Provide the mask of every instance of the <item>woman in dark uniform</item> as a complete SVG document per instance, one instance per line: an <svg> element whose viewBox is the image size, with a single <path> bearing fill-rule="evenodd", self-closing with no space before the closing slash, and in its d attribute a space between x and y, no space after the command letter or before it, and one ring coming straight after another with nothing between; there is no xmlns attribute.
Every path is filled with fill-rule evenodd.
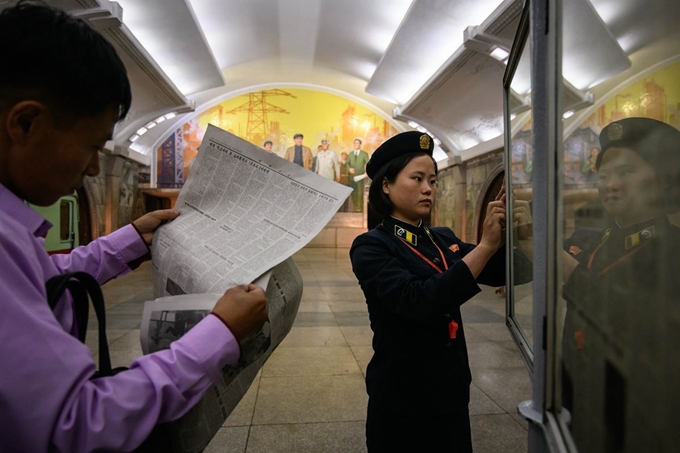
<svg viewBox="0 0 680 453"><path fill-rule="evenodd" d="M472 452L468 407L471 378L460 306L480 291L478 283L494 286L504 285L505 256L501 251L504 236L505 196L502 189L494 202L489 203L480 244L476 246L462 242L447 228L428 228L422 221L430 212L436 197L437 166L432 157L433 143L431 136L414 131L392 137L376 150L365 169L372 180L369 195L370 205L384 216L381 225L355 239L350 252L353 268L367 300L373 337L374 354L367 368L366 381L369 399L366 429L369 452L433 451Z"/></svg>
<svg viewBox="0 0 680 453"><path fill-rule="evenodd" d="M600 134L601 151L596 162L600 199L612 224L597 234L574 234L564 253L565 282L563 293L567 308L563 337L563 404L572 414L571 430L580 452L611 452L676 451L680 442L680 432L677 428L677 411L680 406L680 387L677 383L680 370L680 229L669 222L668 215L680 209L680 131L664 123L646 118L628 118L608 124Z"/></svg>

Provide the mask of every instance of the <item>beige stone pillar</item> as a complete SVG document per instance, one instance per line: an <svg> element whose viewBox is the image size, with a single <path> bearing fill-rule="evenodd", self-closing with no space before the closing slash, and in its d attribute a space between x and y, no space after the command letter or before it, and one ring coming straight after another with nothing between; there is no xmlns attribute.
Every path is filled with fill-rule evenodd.
<svg viewBox="0 0 680 453"><path fill-rule="evenodd" d="M466 225L467 219L467 194L466 165L458 156L455 158L455 162L452 168L452 174L454 183L455 197L455 205L456 212L454 216L454 222L453 229L462 241L466 241L467 239Z"/></svg>
<svg viewBox="0 0 680 453"><path fill-rule="evenodd" d="M108 155L106 161L104 168L105 180L105 234L109 234L118 228L118 216L120 192L120 184L125 158L117 155Z"/></svg>

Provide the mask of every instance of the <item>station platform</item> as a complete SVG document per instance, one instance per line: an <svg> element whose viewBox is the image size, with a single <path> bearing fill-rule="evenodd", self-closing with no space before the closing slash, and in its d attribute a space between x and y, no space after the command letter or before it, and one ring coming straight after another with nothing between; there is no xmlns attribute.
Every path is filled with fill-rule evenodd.
<svg viewBox="0 0 680 453"><path fill-rule="evenodd" d="M351 269L347 248L305 248L294 256L304 280L303 298L294 327L260 372L239 405L204 452L255 453L366 452L364 433L367 399L364 382L365 369L372 355L370 326L365 301ZM473 377L470 408L474 453L518 453L527 451L527 424L516 412L517 403L531 398L531 386L527 370L504 324L504 299L491 288L483 287L483 292L464 305L462 310ZM104 285L103 290L107 306L108 335L113 366L127 366L142 353L138 340L143 301L152 300L151 264L147 262L134 272ZM88 343L96 359L96 335L89 334Z"/></svg>

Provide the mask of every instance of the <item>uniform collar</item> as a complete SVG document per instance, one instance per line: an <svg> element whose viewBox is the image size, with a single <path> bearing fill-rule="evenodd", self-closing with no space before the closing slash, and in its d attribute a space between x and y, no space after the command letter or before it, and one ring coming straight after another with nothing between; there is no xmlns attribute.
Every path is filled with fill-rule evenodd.
<svg viewBox="0 0 680 453"><path fill-rule="evenodd" d="M670 223L667 215L662 215L645 221L624 227L620 227L615 221L612 229L612 233L616 233L617 236L626 236L646 229L653 228L663 230L667 229L669 227Z"/></svg>
<svg viewBox="0 0 680 453"><path fill-rule="evenodd" d="M663 215L648 220L624 227L620 227L615 223L605 237L611 235L615 247L619 247L622 241L626 250L632 249L654 238L665 235L670 227L670 223L667 215Z"/></svg>
<svg viewBox="0 0 680 453"><path fill-rule="evenodd" d="M31 208L22 200L13 193L7 189L4 185L0 184L0 212L20 223L36 237L45 237L52 224Z"/></svg>
<svg viewBox="0 0 680 453"><path fill-rule="evenodd" d="M394 234L395 236L405 240L413 245L417 245L419 241L417 239L422 233L422 232L425 227L424 223L421 219L419 226L415 226L411 224L395 218L391 216L384 216L382 224L390 234ZM411 234L406 234L407 231Z"/></svg>

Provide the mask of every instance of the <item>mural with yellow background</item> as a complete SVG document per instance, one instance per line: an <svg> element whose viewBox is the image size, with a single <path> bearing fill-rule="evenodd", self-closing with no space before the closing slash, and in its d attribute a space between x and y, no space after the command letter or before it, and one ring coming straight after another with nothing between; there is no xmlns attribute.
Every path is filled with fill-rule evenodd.
<svg viewBox="0 0 680 453"><path fill-rule="evenodd" d="M273 141L273 152L282 157L288 147L294 146L293 136L298 132L304 135L303 145L308 146L315 155L322 138L328 139L331 150L340 155L353 149L354 138L362 139L362 149L370 155L385 140L399 132L389 122L375 112L346 98L321 91L293 88L261 90L234 97L213 106L183 125L183 139L176 140L175 134L170 135L157 150L158 174L157 180L160 187L165 182L177 183L171 186L177 187L188 177L190 165L196 156L208 124L213 124L261 147L266 140ZM163 155L169 155L175 143L181 143L182 149L172 150L183 155L172 161L184 166L183 178L177 176L179 170L168 161L164 164Z"/></svg>
<svg viewBox="0 0 680 453"><path fill-rule="evenodd" d="M644 117L659 120L680 130L680 61L669 65L625 87L608 99L572 132L564 143L564 183L567 187L594 186L597 182L595 163L600 150L599 135L602 129L611 122L630 117ZM512 159L514 184L531 184L532 152L533 152L530 122L513 139Z"/></svg>

